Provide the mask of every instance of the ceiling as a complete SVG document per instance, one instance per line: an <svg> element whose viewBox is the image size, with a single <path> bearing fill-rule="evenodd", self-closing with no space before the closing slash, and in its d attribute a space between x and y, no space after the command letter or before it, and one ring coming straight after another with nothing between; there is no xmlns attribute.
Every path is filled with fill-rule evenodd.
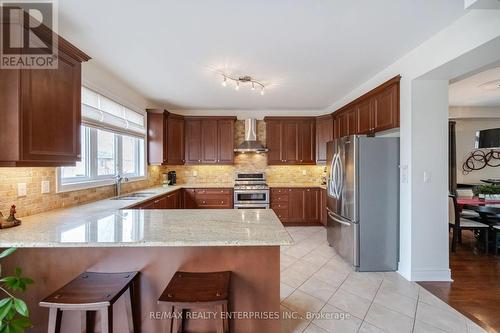
<svg viewBox="0 0 500 333"><path fill-rule="evenodd" d="M149 99L174 109L324 109L464 14L463 0L322 0L318 1L260 0L249 1L219 0L206 1L186 0L181 1L59 0L59 33L91 56L97 62ZM248 74L267 85L265 96L244 87L238 91L230 87L222 87L218 70L231 74Z"/></svg>
<svg viewBox="0 0 500 333"><path fill-rule="evenodd" d="M500 107L500 66L480 72L458 81L450 84L449 95L449 102L450 106L470 107Z"/></svg>

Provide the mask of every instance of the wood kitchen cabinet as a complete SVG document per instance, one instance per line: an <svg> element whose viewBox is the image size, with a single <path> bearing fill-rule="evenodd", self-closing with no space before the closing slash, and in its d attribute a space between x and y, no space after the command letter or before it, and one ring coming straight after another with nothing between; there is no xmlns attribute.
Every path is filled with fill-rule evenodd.
<svg viewBox="0 0 500 333"><path fill-rule="evenodd" d="M184 117L179 115L173 114L165 110L147 109L147 135L148 163L151 165L181 165L185 163L184 138Z"/></svg>
<svg viewBox="0 0 500 333"><path fill-rule="evenodd" d="M185 141L186 163L189 164L233 164L234 156L234 125L235 117L186 117L185 122L186 136Z"/></svg>
<svg viewBox="0 0 500 333"><path fill-rule="evenodd" d="M194 208L207 209L233 209L233 188L198 188L194 190Z"/></svg>
<svg viewBox="0 0 500 333"><path fill-rule="evenodd" d="M0 145L0 166L70 166L81 160L81 62L89 61L90 57L62 38L56 36L58 40L58 66L54 69L0 69ZM41 26L42 30L47 29L46 33L39 34L39 30L29 30L43 41L47 43L51 42L47 36L52 36L52 32L45 27ZM9 24L6 17L4 24Z"/></svg>
<svg viewBox="0 0 500 333"><path fill-rule="evenodd" d="M333 113L334 123L334 136L335 138L353 134L365 134L372 135L377 132L399 127L399 119L400 107L399 103L400 75L388 81L345 106ZM336 130L338 126L338 133Z"/></svg>
<svg viewBox="0 0 500 333"><path fill-rule="evenodd" d="M334 134L334 118L330 115L321 116L316 118L316 164L322 164L326 163L327 157L326 143L333 140Z"/></svg>
<svg viewBox="0 0 500 333"><path fill-rule="evenodd" d="M132 207L134 209L178 209L182 208L181 201L181 190L176 190L176 191L160 196Z"/></svg>
<svg viewBox="0 0 500 333"><path fill-rule="evenodd" d="M196 208L195 189L184 189L182 190L183 200L183 208L188 209L194 209Z"/></svg>
<svg viewBox="0 0 500 333"><path fill-rule="evenodd" d="M310 187L306 188L271 188L271 207L275 212L280 220L285 224L306 225L317 225L320 221L320 206L321 202L320 193L320 189L315 187Z"/></svg>
<svg viewBox="0 0 500 333"><path fill-rule="evenodd" d="M316 119L313 117L267 117L264 119L266 123L267 147L269 149L268 156L268 165L292 165L315 164L316 148Z"/></svg>

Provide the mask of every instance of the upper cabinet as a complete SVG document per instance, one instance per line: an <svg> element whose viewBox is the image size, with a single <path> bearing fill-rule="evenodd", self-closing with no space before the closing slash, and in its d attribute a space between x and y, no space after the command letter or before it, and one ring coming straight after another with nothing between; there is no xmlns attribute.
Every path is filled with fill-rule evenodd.
<svg viewBox="0 0 500 333"><path fill-rule="evenodd" d="M268 165L307 164L315 164L316 152L316 119L313 117L265 117L266 124L267 146L269 150L268 155Z"/></svg>
<svg viewBox="0 0 500 333"><path fill-rule="evenodd" d="M362 96L333 113L334 121L334 129L338 129L338 135L334 130L334 137L340 137L352 134L367 134L371 135L377 132L399 127L399 88L400 76L397 76Z"/></svg>
<svg viewBox="0 0 500 333"><path fill-rule="evenodd" d="M0 141L1 145L0 154L0 166L71 166L81 159L81 135L80 131L81 117L81 62L87 61L91 58L62 38L58 36L58 66L54 69L0 69ZM51 33L37 35L41 40L48 43Z"/></svg>
<svg viewBox="0 0 500 333"><path fill-rule="evenodd" d="M186 164L233 164L234 154L234 127L235 117L185 117L185 128L186 130L185 139Z"/></svg>
<svg viewBox="0 0 500 333"><path fill-rule="evenodd" d="M173 114L165 110L147 109L147 136L148 158L148 163L154 165L181 165L185 163L184 140L184 117Z"/></svg>
<svg viewBox="0 0 500 333"><path fill-rule="evenodd" d="M321 164L325 164L327 159L326 142L333 140L334 130L334 121L332 115L321 116L316 118L316 163Z"/></svg>

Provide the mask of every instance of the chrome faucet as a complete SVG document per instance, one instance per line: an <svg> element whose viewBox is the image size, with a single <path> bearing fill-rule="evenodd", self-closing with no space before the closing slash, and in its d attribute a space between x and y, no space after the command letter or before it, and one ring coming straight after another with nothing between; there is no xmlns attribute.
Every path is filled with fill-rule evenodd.
<svg viewBox="0 0 500 333"><path fill-rule="evenodd" d="M121 194L121 188L122 182L127 182L129 179L127 177L123 177L119 174L115 176L115 190L116 196L120 196Z"/></svg>

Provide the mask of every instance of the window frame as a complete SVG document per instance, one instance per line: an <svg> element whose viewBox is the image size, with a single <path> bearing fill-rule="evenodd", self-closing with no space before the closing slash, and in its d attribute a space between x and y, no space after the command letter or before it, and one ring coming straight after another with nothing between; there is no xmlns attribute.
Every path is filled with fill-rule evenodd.
<svg viewBox="0 0 500 333"><path fill-rule="evenodd" d="M86 132L85 139L86 140L85 151L81 154L88 154L85 156L86 162L86 177L76 177L66 178L63 182L62 173L62 167L56 168L56 193L60 193L112 185L115 184L116 173L128 178L129 181L139 181L148 179L148 173L146 157L146 137L134 136L112 131L108 129L89 126L82 124L81 127ZM115 175L98 175L97 146L97 130L114 133L115 167ZM136 173L132 174L122 174L123 168L122 140L123 136L132 137L138 139L136 142Z"/></svg>

